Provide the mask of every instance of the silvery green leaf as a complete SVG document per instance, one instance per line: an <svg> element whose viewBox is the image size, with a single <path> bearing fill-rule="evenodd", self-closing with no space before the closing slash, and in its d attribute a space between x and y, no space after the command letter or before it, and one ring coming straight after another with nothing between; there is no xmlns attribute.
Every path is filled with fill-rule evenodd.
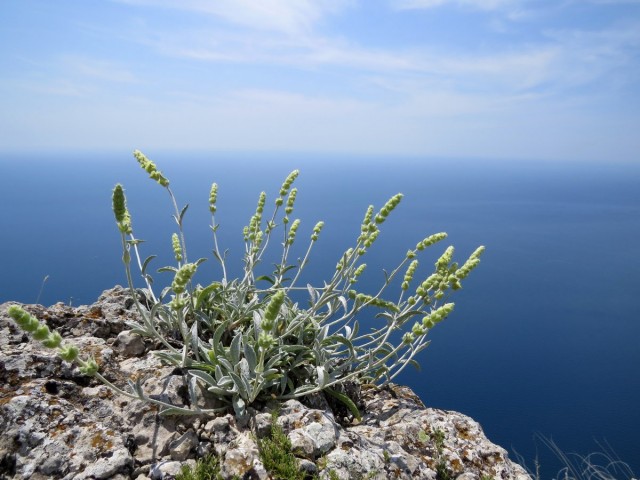
<svg viewBox="0 0 640 480"><path fill-rule="evenodd" d="M325 368L322 366L317 366L316 369L318 381L318 388L323 389L327 383L328 380Z"/></svg>
<svg viewBox="0 0 640 480"><path fill-rule="evenodd" d="M226 256L227 250L224 251L222 257L219 255L217 251L213 250L212 252L215 257L218 261L219 263L223 264ZM211 229L214 231L214 233L217 229L218 225L217 225Z"/></svg>
<svg viewBox="0 0 640 480"><path fill-rule="evenodd" d="M409 365L412 365L419 373L421 370L420 364L414 359L412 359L405 362Z"/></svg>
<svg viewBox="0 0 640 480"><path fill-rule="evenodd" d="M353 330L352 337L349 338L349 341L350 340L358 334L359 330L359 322L356 320L354 320L353 325Z"/></svg>
<svg viewBox="0 0 640 480"><path fill-rule="evenodd" d="M198 404L198 397L196 392L197 390L197 380L195 377L191 377L187 384L189 392L190 405L194 408L195 411L199 411L200 409L197 404Z"/></svg>
<svg viewBox="0 0 640 480"><path fill-rule="evenodd" d="M252 345L245 341L244 346L244 356L246 360L251 371L255 371L257 367L257 358L255 350Z"/></svg>
<svg viewBox="0 0 640 480"><path fill-rule="evenodd" d="M165 298L167 294L171 291L171 287L169 286L168 286L164 288L161 293L160 298L161 299Z"/></svg>
<svg viewBox="0 0 640 480"><path fill-rule="evenodd" d="M280 347L280 351L287 353L293 353L301 351L305 351L309 348L303 345L284 345Z"/></svg>
<svg viewBox="0 0 640 480"><path fill-rule="evenodd" d="M176 220L179 226L182 226L183 219L186 212L189 206L189 204L186 204L180 212L179 216Z"/></svg>
<svg viewBox="0 0 640 480"><path fill-rule="evenodd" d="M311 299L311 303L314 304L316 302L317 296L315 289L309 284L307 284L307 289L309 293Z"/></svg>
<svg viewBox="0 0 640 480"><path fill-rule="evenodd" d="M330 344L333 343L338 343L344 346L349 352L350 357L354 356L354 348L352 342L348 339L343 336L339 335L334 335L327 338L324 343Z"/></svg>
<svg viewBox="0 0 640 480"><path fill-rule="evenodd" d="M239 395L234 395L232 399L232 403L234 410L235 413L237 417L242 417L245 415L246 409L246 405L243 399L238 396Z"/></svg>
<svg viewBox="0 0 640 480"><path fill-rule="evenodd" d="M317 336L316 338L318 342L322 342L327 336L328 334L329 328L330 327L326 326L322 328L317 332Z"/></svg>
<svg viewBox="0 0 640 480"><path fill-rule="evenodd" d="M299 387L294 390L294 395L298 395L309 392L317 388L315 385L309 384L307 385L303 385Z"/></svg>
<svg viewBox="0 0 640 480"><path fill-rule="evenodd" d="M197 370L189 370L189 374L193 377L191 378L196 378L202 380L206 385L213 386L218 384L214 378L210 375L208 373Z"/></svg>
<svg viewBox="0 0 640 480"><path fill-rule="evenodd" d="M229 375L232 379L238 393L242 398L247 398L251 389L245 379L235 373L230 371Z"/></svg>
<svg viewBox="0 0 640 480"><path fill-rule="evenodd" d="M261 374L267 379L270 379L278 377L279 378L282 374L276 369L270 369L265 371Z"/></svg>
<svg viewBox="0 0 640 480"><path fill-rule="evenodd" d="M349 310L346 298L344 296L340 295L338 298L338 299L344 310L346 312Z"/></svg>
<svg viewBox="0 0 640 480"><path fill-rule="evenodd" d="M144 276L149 263L155 258L158 257L155 255L150 255L152 256L148 256L144 261L141 268L141 274Z"/></svg>
<svg viewBox="0 0 640 480"><path fill-rule="evenodd" d="M218 385L220 388L224 388L230 390L235 391L235 385L231 377L229 376L224 376L218 381Z"/></svg>
<svg viewBox="0 0 640 480"><path fill-rule="evenodd" d="M206 257L202 257L200 258L194 262L196 266L198 266L208 260L207 259Z"/></svg>
<svg viewBox="0 0 640 480"><path fill-rule="evenodd" d="M217 356L221 357L225 354L224 349L222 345L221 339L226 331L227 326L226 322L216 328L212 341L212 345L215 351Z"/></svg>
<svg viewBox="0 0 640 480"><path fill-rule="evenodd" d="M222 381L221 380L224 376L224 374L221 369L219 363L215 368L215 377L218 382Z"/></svg>
<svg viewBox="0 0 640 480"><path fill-rule="evenodd" d="M416 353L419 352L428 347L431 342L432 341L427 341L417 347L416 349Z"/></svg>
<svg viewBox="0 0 640 480"><path fill-rule="evenodd" d="M188 350L187 345L184 345L182 351L181 366L183 367L187 366L188 362Z"/></svg>
<svg viewBox="0 0 640 480"><path fill-rule="evenodd" d="M226 390L218 386L214 385L207 388L208 391L220 396L227 396L231 394L231 391Z"/></svg>
<svg viewBox="0 0 640 480"><path fill-rule="evenodd" d="M158 269L157 272L171 272L175 273L179 270L175 267L171 266L166 266Z"/></svg>
<svg viewBox="0 0 640 480"><path fill-rule="evenodd" d="M265 365L265 369L269 369L283 361L286 356L284 353L280 353L270 358Z"/></svg>
<svg viewBox="0 0 640 480"><path fill-rule="evenodd" d="M191 350L194 354L196 356L195 360L200 360L199 355L199 347L198 326L198 322L195 320L191 328L190 334L191 346Z"/></svg>
<svg viewBox="0 0 640 480"><path fill-rule="evenodd" d="M242 358L239 363L238 365L241 378L246 382L250 381L250 379L255 378L255 371L249 368L249 366L248 362L246 358Z"/></svg>
<svg viewBox="0 0 640 480"><path fill-rule="evenodd" d="M153 352L153 354L162 361L166 363L171 365L180 366L181 360L181 355L162 351Z"/></svg>
<svg viewBox="0 0 640 480"><path fill-rule="evenodd" d="M172 416L183 415L192 415L196 412L189 409L176 407L165 407L167 408L162 408L159 413L162 416L167 416L174 415Z"/></svg>
<svg viewBox="0 0 640 480"><path fill-rule="evenodd" d="M136 396L142 400L145 398L145 397L141 384L142 379L138 378L135 382L132 380L128 380L128 384L131 389L131 390Z"/></svg>
<svg viewBox="0 0 640 480"><path fill-rule="evenodd" d="M219 365L222 365L225 369L227 373L230 372L234 371L234 368L227 358L220 356L222 357L218 357Z"/></svg>
<svg viewBox="0 0 640 480"><path fill-rule="evenodd" d="M240 360L241 347L242 333L238 332L234 337L231 343L229 351L231 362L237 365Z"/></svg>
<svg viewBox="0 0 640 480"><path fill-rule="evenodd" d="M357 420L361 420L361 415L356 405L348 396L330 388L325 389L325 391L335 398L344 403L354 416Z"/></svg>

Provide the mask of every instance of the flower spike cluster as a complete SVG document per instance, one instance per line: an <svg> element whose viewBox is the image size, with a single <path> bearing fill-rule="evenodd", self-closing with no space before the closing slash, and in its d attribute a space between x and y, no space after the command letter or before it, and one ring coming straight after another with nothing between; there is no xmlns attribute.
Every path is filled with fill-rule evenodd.
<svg viewBox="0 0 640 480"><path fill-rule="evenodd" d="M143 153L138 150L134 150L134 156L142 168L148 173L150 177L163 187L169 187L169 182L165 176L158 170L154 162L148 159Z"/></svg>
<svg viewBox="0 0 640 480"><path fill-rule="evenodd" d="M171 197L177 229L171 236L171 246L176 265L161 268L159 272L173 272L173 277L157 297L154 293L151 276L147 273L152 255L143 260L138 247L142 241L134 238L123 186L118 184L113 191L113 211L122 242L124 264L130 293L138 315L127 323L134 333L150 338L160 349L152 353L164 362L182 369L188 383L189 406L182 408L145 395L140 384L131 380L125 391L112 384L98 372L98 365L92 358L83 360L77 347L63 344L61 335L17 306L9 307L9 314L19 326L66 361L75 362L83 373L93 376L119 394L161 406L163 414L216 414L220 409L202 410L201 391L211 392L227 408L233 408L238 418L246 418L248 406L257 401L292 399L325 391L344 403L357 419L357 407L348 396L340 393L340 385L351 382L384 384L391 381L408 365L416 364L416 355L428 345L426 334L453 311L454 304L447 299L479 264L484 247L477 248L460 267L453 259L454 248L450 245L433 264L433 270L417 281L420 252L448 237L444 232L427 236L405 254L394 269L384 272L383 285L371 294L354 290L367 267L362 258L378 239L383 224L403 199L402 193L395 194L376 212L373 206L368 206L355 240L338 260L333 276L323 282L302 285L301 274L324 226L322 221L316 223L307 239L306 253L298 250L304 223L292 216L299 191L292 186L299 173L296 169L288 175L280 188L271 213L266 213L266 193L261 192L255 210L243 230L245 243L242 275L228 279L225 264L227 251L218 248L216 216L219 185L212 183L208 199L214 242L213 253L222 268L222 278L204 286L194 283L195 274L203 258L192 263L188 260L183 224L188 205L180 209L167 180L152 161L136 149L134 156L140 165ZM131 271L136 263L147 289L136 288ZM281 246L281 255L275 256L268 246ZM283 236L274 241L274 233L280 227ZM205 390L193 388L198 382Z"/></svg>
<svg viewBox="0 0 640 480"><path fill-rule="evenodd" d="M96 374L98 370L98 366L93 357L85 361L79 358L79 351L77 347L72 345L62 345L62 338L57 331L50 331L47 325L41 322L17 305L11 305L8 310L8 314L16 323L21 328L25 331L31 333L34 339L40 341L46 348L53 349L58 349L58 355L64 360L68 362L77 361L80 372L86 375L92 376Z"/></svg>

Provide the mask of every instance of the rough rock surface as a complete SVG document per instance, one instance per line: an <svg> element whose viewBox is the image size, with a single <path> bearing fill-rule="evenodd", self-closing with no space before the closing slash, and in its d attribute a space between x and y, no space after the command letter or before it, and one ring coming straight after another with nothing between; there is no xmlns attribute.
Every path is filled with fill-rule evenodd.
<svg viewBox="0 0 640 480"><path fill-rule="evenodd" d="M196 459L209 453L220 455L223 477L270 479L260 459L256 439L270 434L272 418L268 406L250 412L250 421L241 426L231 413L214 417L159 417L155 407L117 395L93 378L87 377L20 331L7 314L9 303L0 305L0 479L173 479L184 463L193 465ZM306 406L294 399L281 404L277 421L291 441L301 469L328 480L329 472L341 479L439 479L445 471L448 478L469 479L530 479L521 466L509 460L506 451L488 440L477 422L459 413L426 408L410 389L394 385L381 389L373 388L362 391L363 421L342 426L323 397L316 397ZM94 354L105 377L116 384L124 385L127 378L144 378L143 386L147 392L160 395L177 405L184 405L183 377L181 371L162 365L149 351L157 347L125 331L124 319L136 317L126 290L118 287L104 292L94 305L73 308L60 303L47 308L30 304L24 308L59 331L65 339Z"/></svg>

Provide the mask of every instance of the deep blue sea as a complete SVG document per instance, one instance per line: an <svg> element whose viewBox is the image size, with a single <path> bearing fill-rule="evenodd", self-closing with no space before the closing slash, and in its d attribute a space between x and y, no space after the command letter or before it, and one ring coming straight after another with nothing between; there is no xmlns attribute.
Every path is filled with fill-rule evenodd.
<svg viewBox="0 0 640 480"><path fill-rule="evenodd" d="M169 179L180 204L191 204L184 221L190 258L211 257L212 246L207 205L211 181L219 183L218 220L220 248L229 249L228 264L239 272L243 250L242 229L255 209L258 193L265 189L271 206L283 179L294 167L301 170L295 216L302 218L299 237L308 235L318 219L326 223L307 272L308 279L317 283L330 276L340 255L355 240L365 211L370 202L379 208L391 195L401 191L406 197L383 227L379 240L365 258L368 268L359 288L373 290L383 279L382 268L391 269L427 234L448 231L449 239L425 252L417 275L428 276L433 261L452 243L461 262L479 245L487 246L482 262L452 299L457 305L454 314L430 333L432 344L420 355L421 373L408 368L399 380L413 388L428 406L460 411L478 420L491 440L522 455L530 467L538 454L544 479L552 479L560 464L533 438L536 433L552 438L566 452L589 453L605 442L640 475L640 165L627 164L333 157L326 156L199 154L147 152ZM158 254L154 267L171 264L172 209L168 195L143 172L128 152L94 154L0 155L0 215L3 225L0 244L3 259L0 302L91 304L104 289L126 282L122 266L119 238L111 210L111 190L118 181L124 185L136 235L144 240L143 255ZM213 259L201 267L202 283L221 276ZM158 273L155 284L163 285L171 279Z"/></svg>

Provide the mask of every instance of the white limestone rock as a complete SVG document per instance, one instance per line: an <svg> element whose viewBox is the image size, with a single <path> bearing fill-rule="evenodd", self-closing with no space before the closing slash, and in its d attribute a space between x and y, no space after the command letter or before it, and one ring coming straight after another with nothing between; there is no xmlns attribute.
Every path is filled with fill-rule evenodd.
<svg viewBox="0 0 640 480"><path fill-rule="evenodd" d="M239 477L269 480L269 475L261 461L256 439L268 436L272 430L271 409L257 404L250 408L248 422L239 423L231 412L214 417L159 417L157 407L118 395L94 379L81 374L77 367L62 360L20 331L6 313L9 303L0 306L0 478L4 480L79 479L141 480L174 478L184 464L194 465L197 457L212 453L218 454L224 479ZM426 408L409 388L393 385L383 389L365 389L361 396L363 418L359 423L340 425L322 395L314 395L309 407L295 399L281 404L276 421L291 441L301 469L327 480L332 475L342 479L358 478L362 475L372 479L435 479L438 465L444 466L450 476L462 480L480 480L484 475L503 480L524 480L530 478L523 468L509 460L507 452L487 439L478 423L460 413ZM127 291L118 287L104 293L94 305L74 308L59 303L48 308L32 304L24 308L85 350L93 354L101 365L101 373L116 385L124 386L129 378L140 379L146 394L185 407L184 371L163 365L151 352L138 357L141 348L135 339L128 340L125 321L137 318ZM201 406L221 406L219 401L201 388Z"/></svg>

